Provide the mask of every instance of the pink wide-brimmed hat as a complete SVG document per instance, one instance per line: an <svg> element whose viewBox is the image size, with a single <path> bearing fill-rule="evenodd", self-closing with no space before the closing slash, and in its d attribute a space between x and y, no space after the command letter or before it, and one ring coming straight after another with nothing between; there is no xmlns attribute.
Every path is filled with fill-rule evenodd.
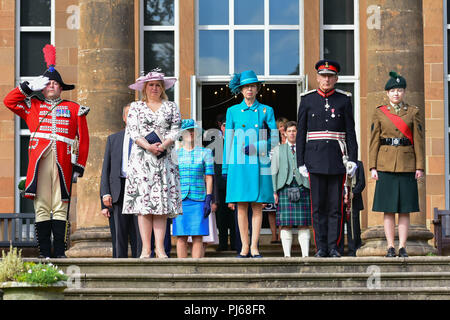
<svg viewBox="0 0 450 320"><path fill-rule="evenodd" d="M164 73L159 72L162 70L158 69L155 69L145 75L139 77L134 84L130 85L129 84L129 88L135 90L139 90L139 91L143 90L145 83L151 81L163 81L165 90L169 89L170 88L174 85L177 80L175 77L164 77Z"/></svg>

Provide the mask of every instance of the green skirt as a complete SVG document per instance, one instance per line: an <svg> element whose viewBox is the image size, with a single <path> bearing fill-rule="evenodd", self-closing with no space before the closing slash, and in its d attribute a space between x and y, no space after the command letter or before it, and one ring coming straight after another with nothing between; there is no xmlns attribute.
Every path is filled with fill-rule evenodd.
<svg viewBox="0 0 450 320"><path fill-rule="evenodd" d="M376 185L372 211L392 213L407 213L420 211L419 206L417 181L414 172L399 173L387 172L378 172L378 178Z"/></svg>

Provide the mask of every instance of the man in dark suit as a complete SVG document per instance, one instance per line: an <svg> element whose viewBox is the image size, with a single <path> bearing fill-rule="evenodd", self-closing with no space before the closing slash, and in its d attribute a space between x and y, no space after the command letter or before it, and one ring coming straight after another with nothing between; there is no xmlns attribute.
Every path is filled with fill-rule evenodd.
<svg viewBox="0 0 450 320"><path fill-rule="evenodd" d="M134 258L139 257L142 245L136 215L123 215L122 212L126 174L129 152L131 148L130 140L124 129L114 134L108 136L106 146L102 171L100 193L102 210L102 214L109 218L113 249L113 257L118 258L128 258L128 238L130 241L132 256ZM130 105L129 104L123 107L123 120L126 125L126 121Z"/></svg>
<svg viewBox="0 0 450 320"><path fill-rule="evenodd" d="M312 223L314 231L314 238L317 250L316 257L340 257L337 247L342 238L340 233L343 216L343 188L346 175L354 176L358 152L354 125L353 109L351 101L351 94L334 88L338 78L340 67L337 62L329 60L321 60L316 64L318 89L302 94L298 113L297 154L297 163L300 173L304 176L309 177L310 182L312 217Z"/></svg>
<svg viewBox="0 0 450 320"><path fill-rule="evenodd" d="M214 168L215 172L214 179L214 192L217 206L216 217L216 221L218 232L219 244L216 251L228 251L228 236L230 239L230 250L236 250L236 229L234 219L234 212L230 209L225 201L226 197L226 181L222 176L222 165L221 161L215 161ZM226 118L224 114L220 114L217 118L217 126L219 127L221 135L219 139L221 139L220 144L221 148L219 153L217 149L213 150L216 159L222 159L223 143L223 139L225 132L225 122Z"/></svg>
<svg viewBox="0 0 450 320"><path fill-rule="evenodd" d="M352 188L352 204L351 221L349 215L344 214L344 221L342 225L341 234L344 235L344 224L348 225L347 226L347 230L348 256L356 256L356 252L361 246L361 242L360 215L360 211L364 209L362 197L362 193L365 188L365 180L364 167L362 161L357 161L357 167L354 179L356 178L355 184ZM344 253L344 241L342 240L339 245L339 251L341 255ZM347 204L345 204L344 209L345 211ZM353 231L351 230L353 225Z"/></svg>

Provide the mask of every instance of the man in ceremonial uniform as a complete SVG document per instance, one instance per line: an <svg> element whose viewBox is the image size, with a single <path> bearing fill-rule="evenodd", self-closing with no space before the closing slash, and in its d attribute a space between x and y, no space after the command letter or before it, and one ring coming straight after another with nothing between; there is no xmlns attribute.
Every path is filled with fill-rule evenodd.
<svg viewBox="0 0 450 320"><path fill-rule="evenodd" d="M32 80L24 82L7 94L4 100L4 105L25 121L31 133L28 152L29 161L25 186L25 197L34 200L36 233L41 257L51 257L51 233L53 233L54 256L58 258L65 257L68 209L70 197L71 181L83 175L87 159L89 146L89 137L86 116L89 112L89 108L68 100L64 100L60 97L62 90L73 90L75 85L66 85L58 72L54 67L55 61L54 46L47 45L44 49L48 70L42 75ZM41 91L46 100L41 100L33 96Z"/></svg>
<svg viewBox="0 0 450 320"><path fill-rule="evenodd" d="M343 196L344 184L347 177L355 174L358 151L351 98L351 94L335 88L340 67L337 62L329 60L322 60L316 63L318 89L302 94L299 109L298 119L297 150L297 164L302 175L308 177L310 181L312 219L316 249L316 257L341 257L336 247L342 239L341 226L343 219Z"/></svg>

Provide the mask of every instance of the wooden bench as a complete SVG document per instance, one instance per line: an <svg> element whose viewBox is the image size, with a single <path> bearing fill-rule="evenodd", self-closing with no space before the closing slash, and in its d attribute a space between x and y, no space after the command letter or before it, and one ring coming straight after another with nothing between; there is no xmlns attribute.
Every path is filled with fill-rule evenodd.
<svg viewBox="0 0 450 320"><path fill-rule="evenodd" d="M434 233L435 245L438 251L438 255L443 255L444 250L450 249L450 210L439 210L438 208L434 208L434 217L433 221L434 229Z"/></svg>
<svg viewBox="0 0 450 320"><path fill-rule="evenodd" d="M34 213L4 213L0 215L0 247L8 247L11 245L15 247L37 247L37 241L35 237L34 227L35 215Z"/></svg>

